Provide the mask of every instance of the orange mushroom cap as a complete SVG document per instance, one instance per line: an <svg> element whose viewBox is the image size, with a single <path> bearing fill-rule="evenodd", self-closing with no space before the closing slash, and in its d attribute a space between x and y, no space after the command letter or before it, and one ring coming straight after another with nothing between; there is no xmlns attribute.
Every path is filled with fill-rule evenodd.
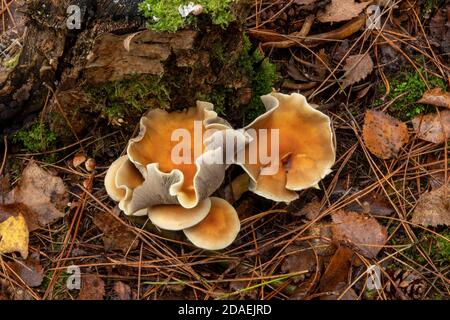
<svg viewBox="0 0 450 320"><path fill-rule="evenodd" d="M211 136L213 131L229 129L230 125L213 111L213 104L197 101L197 107L178 112L169 113L160 109L151 110L148 114L141 119L141 130L138 136L130 141L127 151L129 158L144 176L144 182L134 190L128 209L130 211L134 211L160 204L179 204L186 208L195 208L199 202L213 193L223 182L226 165L222 163L212 163L203 160L219 156L223 151L218 148L209 148L205 143ZM175 163L172 158L174 149L180 141L173 141L173 133L180 129L187 131L190 137L190 158L188 163ZM201 137L197 137L200 129ZM208 144L215 146L212 142ZM200 122L200 127L196 126Z"/></svg>
<svg viewBox="0 0 450 320"><path fill-rule="evenodd" d="M270 129L278 129L279 140L277 169L271 174L261 174L265 166L258 157L256 163L250 162L252 151L257 150L261 147L259 139L255 139L248 144L245 149L245 162L240 164L251 178L250 190L260 195L273 200L289 202L298 198L297 191L316 186L321 179L331 172L331 168L335 161L335 148L334 133L332 129L330 118L307 103L306 98L302 95L295 93L289 95L273 92L273 93L260 97L268 110L244 129L247 130L252 129L258 133L262 129L268 130L268 141L277 137L271 133ZM266 150L271 151L271 146L269 142Z"/></svg>
<svg viewBox="0 0 450 320"><path fill-rule="evenodd" d="M188 210L180 205L160 205L149 208L148 213L149 218L153 224L162 229L174 231L182 230L194 226L203 220L208 214L211 208L211 200L207 197L194 208Z"/></svg>
<svg viewBox="0 0 450 320"><path fill-rule="evenodd" d="M240 230L240 222L236 210L226 201L222 199L214 197L211 197L211 207L207 216L199 223L189 228L183 230L187 238L197 247L208 250L218 250L223 249L230 245L236 238Z"/></svg>

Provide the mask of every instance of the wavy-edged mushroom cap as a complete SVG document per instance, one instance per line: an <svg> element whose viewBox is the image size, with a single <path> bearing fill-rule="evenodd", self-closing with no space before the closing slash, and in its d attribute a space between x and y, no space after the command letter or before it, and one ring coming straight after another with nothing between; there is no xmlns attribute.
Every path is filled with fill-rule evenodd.
<svg viewBox="0 0 450 320"><path fill-rule="evenodd" d="M230 245L236 238L240 230L240 223L238 215L235 209L226 201L222 199L214 197L211 197L211 208L206 218L194 226L183 230L188 239L197 247L208 250L218 250L223 249Z"/></svg>
<svg viewBox="0 0 450 320"><path fill-rule="evenodd" d="M128 206L133 193L134 189L142 184L144 180L141 174L128 158L127 156L122 156L112 163L107 172L104 182L107 193L114 201L119 202L119 208L124 211L125 214L139 216L148 214L146 209L132 211L128 210Z"/></svg>
<svg viewBox="0 0 450 320"><path fill-rule="evenodd" d="M213 154L223 151L205 147L204 141L212 135L211 131L224 130L230 128L226 121L218 117L210 103L197 101L197 107L187 109L183 111L169 113L160 109L154 109L141 119L139 135L130 141L127 152L130 159L139 170L145 178L144 183L135 190L128 208L130 212L160 204L179 204L186 208L195 208L199 202L211 195L221 184L224 178L225 163L212 163L202 160L212 158ZM174 162L174 155L179 156Z"/></svg>
<svg viewBox="0 0 450 320"><path fill-rule="evenodd" d="M118 202L124 198L125 196L125 190L122 189L117 187L116 183L116 179L117 171L122 164L129 159L126 155L120 157L111 164L107 171L104 181L105 188L107 192L107 193L114 201Z"/></svg>
<svg viewBox="0 0 450 320"><path fill-rule="evenodd" d="M331 168L335 161L335 147L334 134L329 117L311 106L303 95L295 93L289 95L273 92L273 93L260 97L268 110L244 129L248 132L256 132L256 138L245 147L245 162L240 164L251 178L250 190L264 197L277 201L289 202L298 198L296 191L317 186L318 182L331 172ZM267 146L268 154L271 154L271 141L277 137L271 133L271 129L278 129L279 138L277 163L275 170L262 174L269 164L263 164L259 156L255 161L249 161L255 153L259 154L261 129L267 129Z"/></svg>
<svg viewBox="0 0 450 320"><path fill-rule="evenodd" d="M187 209L179 205L160 205L149 208L148 213L149 218L153 224L162 229L174 231L177 231L192 227L202 221L208 214L211 208L211 200L208 198L200 202L195 208Z"/></svg>

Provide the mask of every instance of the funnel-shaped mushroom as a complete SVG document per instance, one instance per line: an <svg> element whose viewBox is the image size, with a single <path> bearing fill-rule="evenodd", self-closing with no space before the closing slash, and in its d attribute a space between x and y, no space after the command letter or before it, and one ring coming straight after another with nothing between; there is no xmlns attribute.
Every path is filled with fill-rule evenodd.
<svg viewBox="0 0 450 320"><path fill-rule="evenodd" d="M197 247L208 250L220 250L230 245L236 238L240 230L240 222L236 210L226 201L222 199L214 197L211 197L211 207L207 216L199 223L189 228L183 230L188 239Z"/></svg>
<svg viewBox="0 0 450 320"><path fill-rule="evenodd" d="M204 102L197 102L197 106L180 112L169 113L160 109L154 109L141 119L139 136L130 141L127 152L129 158L144 177L143 183L134 189L131 196L124 205L124 212L135 212L139 210L161 204L179 204L186 208L195 208L200 201L208 197L219 187L223 180L226 167L225 162L220 160L223 156L223 147L211 142L214 132L229 129L229 124L214 113L212 104Z"/></svg>
<svg viewBox="0 0 450 320"><path fill-rule="evenodd" d="M334 135L329 117L309 105L303 95L294 93L289 95L274 92L261 97L267 111L244 129L254 138L245 148L245 160L240 164L251 178L250 190L260 195L273 200L289 202L298 198L297 191L316 186L320 180L330 173L331 168L335 161L335 152ZM273 160L270 164L263 161L261 157L261 147L268 152ZM260 135L265 129L267 134L267 141L262 140Z"/></svg>

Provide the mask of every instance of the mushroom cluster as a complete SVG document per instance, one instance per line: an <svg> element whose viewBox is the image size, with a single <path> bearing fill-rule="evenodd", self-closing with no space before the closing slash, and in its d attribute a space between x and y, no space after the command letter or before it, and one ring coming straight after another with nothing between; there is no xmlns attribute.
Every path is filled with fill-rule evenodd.
<svg viewBox="0 0 450 320"><path fill-rule="evenodd" d="M311 107L300 93L288 95L274 92L261 97L267 111L244 129L234 130L228 122L218 116L210 103L198 101L196 106L182 111L169 113L160 109L152 109L140 120L140 131L137 137L130 140L126 154L112 163L105 177L105 187L108 194L125 214L137 216L147 215L154 225L165 230L182 231L195 246L209 250L220 250L230 245L236 238L240 229L240 222L236 210L226 200L211 196L222 184L229 161L227 142L244 141L243 145L233 145L233 163L241 165L250 177L250 190L273 201L290 202L298 197L296 191L314 186L330 172L335 160L334 136L329 117ZM253 152L260 154L260 148L275 153L275 170L267 175L267 164L258 157L252 157ZM257 139L253 133L263 130L278 133L265 140ZM276 148L272 147L277 137Z"/></svg>

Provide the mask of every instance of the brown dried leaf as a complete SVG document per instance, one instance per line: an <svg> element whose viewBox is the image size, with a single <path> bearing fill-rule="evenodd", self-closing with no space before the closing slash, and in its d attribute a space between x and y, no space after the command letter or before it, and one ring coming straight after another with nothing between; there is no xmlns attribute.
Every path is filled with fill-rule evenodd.
<svg viewBox="0 0 450 320"><path fill-rule="evenodd" d="M34 162L30 162L23 171L19 184L8 194L6 203L10 204L15 203L22 203L32 210L36 217L35 218L40 226L44 226L54 222L63 217L62 209L67 206L68 200L68 195L64 184L61 178L53 176L39 166ZM30 232L38 228L38 225L31 224Z"/></svg>
<svg viewBox="0 0 450 320"><path fill-rule="evenodd" d="M113 289L118 300L132 300L132 291L129 285L124 283L124 282L119 281L114 283Z"/></svg>
<svg viewBox="0 0 450 320"><path fill-rule="evenodd" d="M125 253L129 250L137 249L138 242L134 233L125 225L121 223L109 213L99 213L94 216L93 221L96 226L104 233L103 238L104 246L106 251L119 250Z"/></svg>
<svg viewBox="0 0 450 320"><path fill-rule="evenodd" d="M435 227L439 225L443 225L450 226L450 192L448 184L447 186L443 186L438 189L433 191L427 192L421 195L414 210L412 218L412 222L426 227L431 226ZM445 192L445 188L447 188L447 198Z"/></svg>
<svg viewBox="0 0 450 320"><path fill-rule="evenodd" d="M373 68L373 62L369 54L359 54L355 55L351 55L345 60L345 64L343 68L345 72L344 76L343 87L345 88L352 84L356 83L365 78L372 72Z"/></svg>
<svg viewBox="0 0 450 320"><path fill-rule="evenodd" d="M445 7L438 10L434 10L437 11L431 19L429 27L430 35L429 39L432 44L440 47L443 53L447 53L450 52L450 41L447 40L450 38L450 3L447 2Z"/></svg>
<svg viewBox="0 0 450 320"><path fill-rule="evenodd" d="M450 136L450 110L444 110L438 113L433 113L422 116L418 116L412 119L414 130L419 138L426 141L438 144L445 142Z"/></svg>
<svg viewBox="0 0 450 320"><path fill-rule="evenodd" d="M445 107L450 109L450 93L448 92L444 92L440 87L429 90L427 90L423 95L420 100L417 101L417 103L426 104L432 105L440 107Z"/></svg>
<svg viewBox="0 0 450 320"><path fill-rule="evenodd" d="M349 243L356 247L361 254L369 258L375 258L387 239L387 232L385 227L379 224L375 218L365 216L355 212L348 212L340 210L331 215L333 223L332 230L333 240L340 242Z"/></svg>
<svg viewBox="0 0 450 320"><path fill-rule="evenodd" d="M312 238L311 245L319 256L329 256L334 254L336 250L335 246L333 245L331 239L332 237L331 226L327 223L320 221L311 225L308 229L308 235Z"/></svg>
<svg viewBox="0 0 450 320"><path fill-rule="evenodd" d="M104 282L98 275L92 274L85 274L87 275L82 275L80 292L78 300L103 300L105 293L105 286Z"/></svg>
<svg viewBox="0 0 450 320"><path fill-rule="evenodd" d="M9 264L15 273L24 283L30 287L37 287L41 285L43 280L43 273L44 275L43 269L40 263L39 254L32 253L25 261L21 261L17 260Z"/></svg>
<svg viewBox="0 0 450 320"><path fill-rule="evenodd" d="M372 192L368 194L357 199L359 201L355 201L345 207L345 210L374 215L379 216L387 216L391 215L394 211L390 203L384 195Z"/></svg>
<svg viewBox="0 0 450 320"><path fill-rule="evenodd" d="M445 158L442 154L440 159L439 158L431 154L427 158L427 163L429 178L429 182L433 190L437 189L444 185L446 180ZM450 183L450 164L447 168L447 183Z"/></svg>
<svg viewBox="0 0 450 320"><path fill-rule="evenodd" d="M348 248L344 247L339 247L336 251L325 271L320 281L319 286L319 292L326 293L324 292L334 293L327 296L322 296L321 300L322 299L327 300L333 299L333 300L337 299L340 295L346 289L348 285L349 273L351 266L351 261L353 254L352 250ZM343 300L354 300L354 292L350 292L342 297Z"/></svg>
<svg viewBox="0 0 450 320"><path fill-rule="evenodd" d="M337 22L349 20L359 15L371 2L371 1L366 2L358 3L353 0L333 0L318 17L318 20L323 23L330 22Z"/></svg>
<svg viewBox="0 0 450 320"><path fill-rule="evenodd" d="M28 255L29 232L25 218L21 212L15 210L16 206L6 205L0 205L0 254L15 252L19 252L24 259L26 259Z"/></svg>
<svg viewBox="0 0 450 320"><path fill-rule="evenodd" d="M304 248L294 245L290 245L292 246L287 247L285 251L286 257L281 267L281 270L286 273L291 273L305 271L305 273L314 271L316 269L317 261L316 256L313 250L309 248Z"/></svg>
<svg viewBox="0 0 450 320"><path fill-rule="evenodd" d="M382 159L387 159L396 157L402 146L408 142L409 138L408 130L406 124L382 112L374 110L369 110L365 113L363 133L364 142L371 153Z"/></svg>
<svg viewBox="0 0 450 320"><path fill-rule="evenodd" d="M317 218L319 216L321 207L321 202L316 199L308 203L302 208L299 211L291 213L295 216L305 216L309 220L313 220Z"/></svg>

